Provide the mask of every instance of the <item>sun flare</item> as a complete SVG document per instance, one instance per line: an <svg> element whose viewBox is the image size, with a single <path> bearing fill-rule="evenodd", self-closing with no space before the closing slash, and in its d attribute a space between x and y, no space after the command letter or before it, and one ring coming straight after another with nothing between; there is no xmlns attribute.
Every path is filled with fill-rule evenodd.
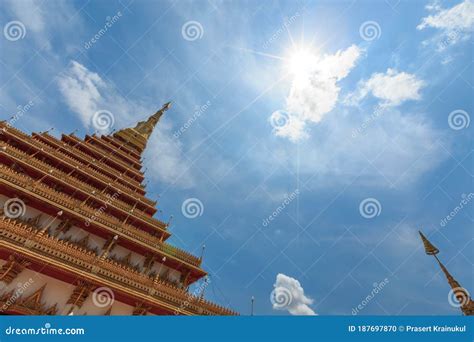
<svg viewBox="0 0 474 342"><path fill-rule="evenodd" d="M297 78L305 77L315 68L316 58L315 54L310 51L305 49L294 51L294 52L290 54L288 61L288 70L291 75Z"/></svg>

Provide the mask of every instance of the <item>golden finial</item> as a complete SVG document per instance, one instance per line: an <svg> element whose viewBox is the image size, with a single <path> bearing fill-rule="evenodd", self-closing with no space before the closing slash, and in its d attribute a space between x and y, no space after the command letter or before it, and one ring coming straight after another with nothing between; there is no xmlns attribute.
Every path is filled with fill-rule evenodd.
<svg viewBox="0 0 474 342"><path fill-rule="evenodd" d="M150 137L156 125L165 111L167 111L171 106L171 102L166 102L156 113L149 117L146 121L142 121L137 124L134 128L128 128L120 130L113 134L115 138L116 137L120 139L129 145L133 147L141 154L145 148L148 140Z"/></svg>
<svg viewBox="0 0 474 342"><path fill-rule="evenodd" d="M424 235L420 230L419 232L420 236L424 245L425 251L427 255L435 255L439 253L439 251Z"/></svg>
<svg viewBox="0 0 474 342"><path fill-rule="evenodd" d="M441 269L445 275L451 288L451 290L448 295L448 300L450 303L452 305L460 308L464 315L474 315L474 302L471 298L468 291L460 285L438 258L437 255L439 251L423 234L420 230L419 233L424 245L426 254L434 256L439 265ZM458 304L455 304L453 297L457 300Z"/></svg>
<svg viewBox="0 0 474 342"><path fill-rule="evenodd" d="M147 139L149 138L154 128L161 117L165 111L167 111L171 106L171 102L167 102L167 103L163 105L161 109L151 116L145 121L139 122L134 129L137 132L143 136Z"/></svg>

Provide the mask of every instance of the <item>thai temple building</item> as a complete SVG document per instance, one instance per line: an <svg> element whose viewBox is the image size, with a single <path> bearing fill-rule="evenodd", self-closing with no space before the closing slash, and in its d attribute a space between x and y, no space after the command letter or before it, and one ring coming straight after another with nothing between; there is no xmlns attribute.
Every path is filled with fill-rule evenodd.
<svg viewBox="0 0 474 342"><path fill-rule="evenodd" d="M462 313L467 316L471 316L474 315L474 301L472 300L468 291L458 283L458 281L452 276L444 265L437 256L439 250L426 238L422 232L419 232L422 241L427 255L432 255L436 260L438 264L445 276L451 289L448 295L448 303L455 307L459 307Z"/></svg>
<svg viewBox="0 0 474 342"><path fill-rule="evenodd" d="M138 123L136 127L123 129L108 135L88 135L83 139L71 134L56 138L46 132L26 134L13 127L6 121L0 122L0 314L43 315L236 315L236 312L205 300L203 292L207 282L207 274L201 267L202 257L197 257L166 242L170 235L167 224L155 218L157 203L146 197L141 157L154 128L165 111L170 108L169 102L147 120Z"/></svg>

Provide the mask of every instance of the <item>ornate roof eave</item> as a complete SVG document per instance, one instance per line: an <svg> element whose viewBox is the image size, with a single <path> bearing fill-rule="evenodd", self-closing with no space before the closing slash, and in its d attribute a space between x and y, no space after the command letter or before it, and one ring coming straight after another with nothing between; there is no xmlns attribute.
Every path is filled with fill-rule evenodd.
<svg viewBox="0 0 474 342"><path fill-rule="evenodd" d="M55 191L40 184L27 190L26 183L21 183L21 176L8 169L5 168L0 165L1 173L0 181L1 185L19 193L35 201L39 201L43 206L54 206L64 211L64 213L80 222L89 222L89 226L81 225L82 229L88 229L87 226L99 228L124 238L137 246L166 257L167 261L178 265L182 265L196 273L204 275L205 273L200 267L202 260L182 250L168 244L159 238L125 223L119 224L110 217L104 214L91 220L94 210L86 205L79 207L73 203L67 196L59 194ZM170 233L164 230L160 232L165 236L169 237ZM17 180L18 184L13 183ZM32 203L33 208L36 205Z"/></svg>
<svg viewBox="0 0 474 342"><path fill-rule="evenodd" d="M158 226L158 229L166 229L166 223L165 223L145 214L142 210L136 208L132 205L114 198L114 201L110 201L110 198L100 190L88 184L74 178L68 178L67 173L63 172L59 169L50 166L40 160L28 160L21 151L9 145L5 144L4 147L7 147L8 155L9 157L22 165L26 165L38 172L43 176L48 175L50 179L54 179L57 183L67 187L68 185L75 186L77 191L82 193L108 206L117 208L117 210L123 211L128 215L132 214L136 218L153 226L153 227Z"/></svg>
<svg viewBox="0 0 474 342"><path fill-rule="evenodd" d="M74 159L40 140L36 140L13 127L8 128L8 131L3 125L4 132L6 132L23 143L27 144L30 148L34 149L33 153L42 152L55 159L56 161L63 162L76 169L77 172L81 172L85 177L92 177L100 182L107 184L111 183L124 192L129 192L134 194L140 196L140 200L152 206L156 204L155 202L148 199L144 196L145 192L142 188L137 188L138 192L133 192L134 189L124 184L120 183L121 179L115 179L97 171L89 165L87 165ZM1 122L0 127L2 127Z"/></svg>
<svg viewBox="0 0 474 342"><path fill-rule="evenodd" d="M97 255L69 242L47 235L32 235L33 230L28 224L20 223L10 219L0 220L0 233L3 237L0 241L0 249L12 251L34 263L45 264L75 279L79 277L83 280L95 284L103 284L135 300L142 300L145 290L147 294L147 303L156 307L160 307L170 312L176 312L187 315L236 315L233 311L197 297L183 289L171 286L161 281L154 281L146 275L107 259L100 263L96 263ZM31 247L24 246L27 240L31 241ZM83 270L86 264L87 271Z"/></svg>

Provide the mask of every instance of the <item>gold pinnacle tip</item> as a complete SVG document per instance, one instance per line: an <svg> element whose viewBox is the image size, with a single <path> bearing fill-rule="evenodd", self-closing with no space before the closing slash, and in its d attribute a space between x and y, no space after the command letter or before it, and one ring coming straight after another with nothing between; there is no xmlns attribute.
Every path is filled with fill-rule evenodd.
<svg viewBox="0 0 474 342"><path fill-rule="evenodd" d="M425 237L421 231L419 231L420 236L424 245L425 251L427 255L435 255L439 253L439 250Z"/></svg>

